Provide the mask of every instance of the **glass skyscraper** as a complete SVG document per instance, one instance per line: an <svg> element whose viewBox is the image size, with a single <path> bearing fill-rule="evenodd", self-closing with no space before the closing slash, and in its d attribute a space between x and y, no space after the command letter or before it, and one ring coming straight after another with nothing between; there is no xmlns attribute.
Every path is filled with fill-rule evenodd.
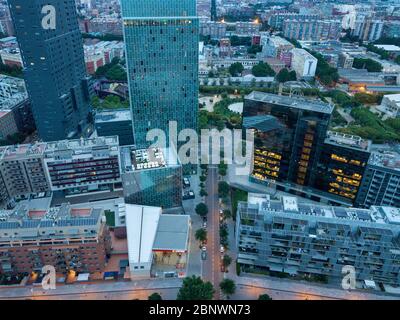
<svg viewBox="0 0 400 320"><path fill-rule="evenodd" d="M196 16L196 0L121 0L128 73L128 78L135 144L137 148L147 148L153 141L146 141L146 133L152 129L162 129L169 136L169 121L176 121L178 132L183 129L197 129L198 101L198 58L199 22Z"/></svg>
<svg viewBox="0 0 400 320"><path fill-rule="evenodd" d="M8 0L9 5L25 68L24 73L27 88L32 104L32 109L39 136L43 141L51 141L82 136L86 136L90 129L90 103L92 92L90 81L86 73L81 33L79 28L74 0ZM46 28L47 15L53 13L47 10L49 4L55 8L55 28Z"/></svg>

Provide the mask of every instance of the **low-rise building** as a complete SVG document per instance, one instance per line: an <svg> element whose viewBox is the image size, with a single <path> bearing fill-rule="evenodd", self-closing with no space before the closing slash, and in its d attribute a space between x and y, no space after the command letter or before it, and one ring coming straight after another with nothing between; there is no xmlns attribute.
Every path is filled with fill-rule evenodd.
<svg viewBox="0 0 400 320"><path fill-rule="evenodd" d="M36 272L40 274L45 265L55 266L56 271L64 274L70 271L95 273L103 271L107 264L107 257L111 250L111 243L108 229L103 219L103 209L95 208L89 203L86 208L75 209L66 204L56 208L46 208L33 210L25 206L20 206L12 210L6 210L0 211L0 273L29 273Z"/></svg>
<svg viewBox="0 0 400 320"><path fill-rule="evenodd" d="M95 118L95 123L96 131L98 136L118 136L119 143L121 146L134 144L132 124L131 113L129 109L123 109L119 110L109 110L97 112Z"/></svg>
<svg viewBox="0 0 400 320"><path fill-rule="evenodd" d="M0 51L0 55L2 63L11 67L18 67L22 68L23 67L23 63L20 51L18 48L5 48L1 50Z"/></svg>
<svg viewBox="0 0 400 320"><path fill-rule="evenodd" d="M145 206L126 204L126 221L128 248L130 275L132 280L154 277L184 277L186 273L188 247L189 243L190 216L184 215L162 214L162 209L158 207Z"/></svg>
<svg viewBox="0 0 400 320"><path fill-rule="evenodd" d="M398 286L400 282L400 244L399 240L400 228L400 209L391 207L373 207L369 209L361 209L326 206L300 202L294 197L284 197L280 200L272 200L266 195L259 195L249 194L248 202L240 202L238 206L236 225L236 242L238 249L238 262L241 267L248 271L264 270L281 274L326 277L336 281L343 278L342 270L345 265L355 267L357 281L371 280L376 282Z"/></svg>
<svg viewBox="0 0 400 320"><path fill-rule="evenodd" d="M391 118L396 118L400 117L400 94L392 94L388 95L384 95L384 96L381 103L376 109L383 113L386 117Z"/></svg>

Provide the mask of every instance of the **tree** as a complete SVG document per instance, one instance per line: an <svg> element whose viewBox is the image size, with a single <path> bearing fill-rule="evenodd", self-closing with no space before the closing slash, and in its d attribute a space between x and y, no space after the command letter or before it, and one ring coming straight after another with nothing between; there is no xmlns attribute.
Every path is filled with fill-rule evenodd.
<svg viewBox="0 0 400 320"><path fill-rule="evenodd" d="M276 79L279 83L283 83L289 81L289 72L286 68L282 68L284 69L281 69L278 73L276 77Z"/></svg>
<svg viewBox="0 0 400 320"><path fill-rule="evenodd" d="M207 215L208 213L208 209L207 205L203 203L200 203L196 206L195 211L198 215L199 215L203 217Z"/></svg>
<svg viewBox="0 0 400 320"><path fill-rule="evenodd" d="M267 63L261 62L260 63L252 67L252 74L256 77L262 77L275 76L276 73L275 72Z"/></svg>
<svg viewBox="0 0 400 320"><path fill-rule="evenodd" d="M232 214L230 210L226 209L224 210L223 211L223 217L224 219L228 219L232 217Z"/></svg>
<svg viewBox="0 0 400 320"><path fill-rule="evenodd" d="M225 268L227 267L231 264L232 260L232 258L228 255L224 255L223 258L223 264L225 267Z"/></svg>
<svg viewBox="0 0 400 320"><path fill-rule="evenodd" d="M220 181L218 185L218 191L219 197L223 198L227 196L229 193L230 188L229 187L228 183L224 181Z"/></svg>
<svg viewBox="0 0 400 320"><path fill-rule="evenodd" d="M367 69L368 72L381 72L383 68L381 64L378 62L374 60L367 58L368 59L360 58L355 58L353 63L353 67L357 69Z"/></svg>
<svg viewBox="0 0 400 320"><path fill-rule="evenodd" d="M250 54L256 55L255 54L262 51L262 46L260 45L252 45L252 46L248 48L247 52Z"/></svg>
<svg viewBox="0 0 400 320"><path fill-rule="evenodd" d="M258 300L272 300L272 298L267 294L261 294L260 296L259 294Z"/></svg>
<svg viewBox="0 0 400 320"><path fill-rule="evenodd" d="M229 279L225 279L220 283L220 287L221 291L228 297L229 300L229 296L235 293L236 289L236 286L233 280Z"/></svg>
<svg viewBox="0 0 400 320"><path fill-rule="evenodd" d="M201 188L200 192L200 196L203 197L208 195L207 191L203 188Z"/></svg>
<svg viewBox="0 0 400 320"><path fill-rule="evenodd" d="M240 76L244 69L242 63L238 62L234 63L229 67L229 73L234 77L238 76L239 74Z"/></svg>
<svg viewBox="0 0 400 320"><path fill-rule="evenodd" d="M322 83L329 86L338 81L339 77L338 72L336 68L331 67L322 55L314 51L309 51L309 53L313 55L318 60L316 70L316 75Z"/></svg>
<svg viewBox="0 0 400 320"><path fill-rule="evenodd" d="M179 291L177 296L177 300L211 300L213 296L214 292L214 288L210 282L205 282L199 277L194 276L188 277L183 280L183 284Z"/></svg>
<svg viewBox="0 0 400 320"><path fill-rule="evenodd" d="M156 292L152 293L148 298L148 300L162 300L162 298L160 294Z"/></svg>
<svg viewBox="0 0 400 320"><path fill-rule="evenodd" d="M205 229L201 228L197 230L196 229L195 235L195 239L201 242L203 242L207 240L207 231Z"/></svg>

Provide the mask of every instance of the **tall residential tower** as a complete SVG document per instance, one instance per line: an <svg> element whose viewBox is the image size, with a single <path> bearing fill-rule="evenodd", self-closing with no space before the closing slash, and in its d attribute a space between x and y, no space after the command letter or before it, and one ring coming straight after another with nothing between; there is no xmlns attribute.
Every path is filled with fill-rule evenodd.
<svg viewBox="0 0 400 320"><path fill-rule="evenodd" d="M135 143L137 148L146 148L153 142L145 140L147 132L152 129L161 129L169 136L169 121L176 121L178 132L183 129L197 129L198 99L198 61L199 23L196 14L196 0L171 0L167 1L157 0L121 0L122 12L124 27L124 35L126 46L126 54L133 126Z"/></svg>
<svg viewBox="0 0 400 320"><path fill-rule="evenodd" d="M89 123L91 119L90 112L90 102L92 91L89 79L86 72L81 34L79 28L74 0L9 0L8 2L25 67L24 74L27 88L32 104L33 113L40 138L46 141L59 140L88 135L90 128Z"/></svg>

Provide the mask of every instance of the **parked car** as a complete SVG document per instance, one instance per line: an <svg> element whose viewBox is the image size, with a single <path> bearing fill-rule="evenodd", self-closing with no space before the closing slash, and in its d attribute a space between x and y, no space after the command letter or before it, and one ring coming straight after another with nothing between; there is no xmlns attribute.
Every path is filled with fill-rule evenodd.
<svg viewBox="0 0 400 320"><path fill-rule="evenodd" d="M207 223L205 220L203 223L203 228L206 229L207 227Z"/></svg>
<svg viewBox="0 0 400 320"><path fill-rule="evenodd" d="M184 193L183 196L183 200L195 199L195 195L193 191L190 190L190 191Z"/></svg>
<svg viewBox="0 0 400 320"><path fill-rule="evenodd" d="M206 251L206 249L207 251L206 246L203 246L201 249L202 251Z"/></svg>
<svg viewBox="0 0 400 320"><path fill-rule="evenodd" d="M202 260L206 260L207 258L207 252L206 251L202 251L201 254L201 258Z"/></svg>
<svg viewBox="0 0 400 320"><path fill-rule="evenodd" d="M190 187L190 182L188 178L183 178L183 185L186 189L186 187Z"/></svg>
<svg viewBox="0 0 400 320"><path fill-rule="evenodd" d="M223 253L224 253L225 249L224 246L221 246L220 248L220 252Z"/></svg>

